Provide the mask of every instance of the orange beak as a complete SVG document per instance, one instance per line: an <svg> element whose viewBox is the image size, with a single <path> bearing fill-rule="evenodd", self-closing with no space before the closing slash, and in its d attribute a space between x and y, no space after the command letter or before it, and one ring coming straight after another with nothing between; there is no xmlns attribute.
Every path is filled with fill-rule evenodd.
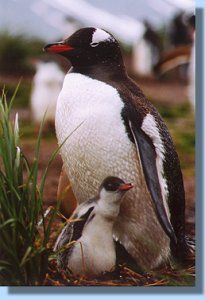
<svg viewBox="0 0 205 300"><path fill-rule="evenodd" d="M75 49L69 45L64 43L65 42L57 42L59 43L49 44L48 45L44 47L44 50L45 52L56 53L66 52Z"/></svg>
<svg viewBox="0 0 205 300"><path fill-rule="evenodd" d="M126 184L122 184L119 186L119 190L122 191L126 191L132 188L133 188L133 184L131 183L124 183Z"/></svg>

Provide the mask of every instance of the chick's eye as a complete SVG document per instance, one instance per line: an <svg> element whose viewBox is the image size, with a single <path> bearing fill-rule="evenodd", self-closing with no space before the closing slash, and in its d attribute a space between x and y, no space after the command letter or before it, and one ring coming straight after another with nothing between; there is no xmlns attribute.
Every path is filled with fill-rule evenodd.
<svg viewBox="0 0 205 300"><path fill-rule="evenodd" d="M107 189L108 191L112 191L113 189L113 184L112 183L108 183L107 185Z"/></svg>
<svg viewBox="0 0 205 300"><path fill-rule="evenodd" d="M95 47L99 45L99 43L94 43L94 42L90 44L92 46L90 47Z"/></svg>

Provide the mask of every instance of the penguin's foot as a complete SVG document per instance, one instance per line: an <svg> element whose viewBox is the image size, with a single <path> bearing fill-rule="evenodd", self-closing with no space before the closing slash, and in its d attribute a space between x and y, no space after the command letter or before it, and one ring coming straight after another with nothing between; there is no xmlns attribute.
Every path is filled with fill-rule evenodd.
<svg viewBox="0 0 205 300"><path fill-rule="evenodd" d="M185 258L185 262L187 262L194 261L195 259L195 239L194 239L191 237L185 236L185 238L187 249L187 253Z"/></svg>
<svg viewBox="0 0 205 300"><path fill-rule="evenodd" d="M186 265L191 263L192 261L194 264L195 258L195 241L193 238L186 236L184 236L183 239L177 241L179 242L175 245L171 245L173 257L172 257L175 262L176 263L182 265Z"/></svg>

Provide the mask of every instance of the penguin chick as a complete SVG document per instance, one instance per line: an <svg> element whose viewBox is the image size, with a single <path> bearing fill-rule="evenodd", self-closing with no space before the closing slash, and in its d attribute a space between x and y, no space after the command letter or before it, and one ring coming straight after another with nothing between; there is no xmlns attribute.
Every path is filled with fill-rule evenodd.
<svg viewBox="0 0 205 300"><path fill-rule="evenodd" d="M109 271L115 267L116 261L116 257L115 246L113 238L113 225L119 213L121 200L126 192L134 186L130 183L126 183L120 178L110 176L103 181L99 189L99 192L97 196L79 205L72 215L71 220L64 228L60 234L55 244L54 251L58 251L58 258L59 266L64 269L69 269L73 274L78 275L95 276L107 271Z"/></svg>

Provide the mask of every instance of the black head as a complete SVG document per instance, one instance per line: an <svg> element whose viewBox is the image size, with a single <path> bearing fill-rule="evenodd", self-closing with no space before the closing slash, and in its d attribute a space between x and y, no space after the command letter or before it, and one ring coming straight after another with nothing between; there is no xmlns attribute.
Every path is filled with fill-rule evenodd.
<svg viewBox="0 0 205 300"><path fill-rule="evenodd" d="M68 38L63 41L47 45L44 49L47 52L60 54L68 59L74 67L84 67L92 65L101 64L114 64L123 65L122 57L119 45L115 38L109 33L104 30L96 28L89 27L87 28L83 28L77 31L72 35Z"/></svg>
<svg viewBox="0 0 205 300"><path fill-rule="evenodd" d="M104 189L103 188L108 192L125 192L132 188L134 186L130 183L126 183L121 179L117 177L110 176L106 178L105 178L102 183L100 189Z"/></svg>

